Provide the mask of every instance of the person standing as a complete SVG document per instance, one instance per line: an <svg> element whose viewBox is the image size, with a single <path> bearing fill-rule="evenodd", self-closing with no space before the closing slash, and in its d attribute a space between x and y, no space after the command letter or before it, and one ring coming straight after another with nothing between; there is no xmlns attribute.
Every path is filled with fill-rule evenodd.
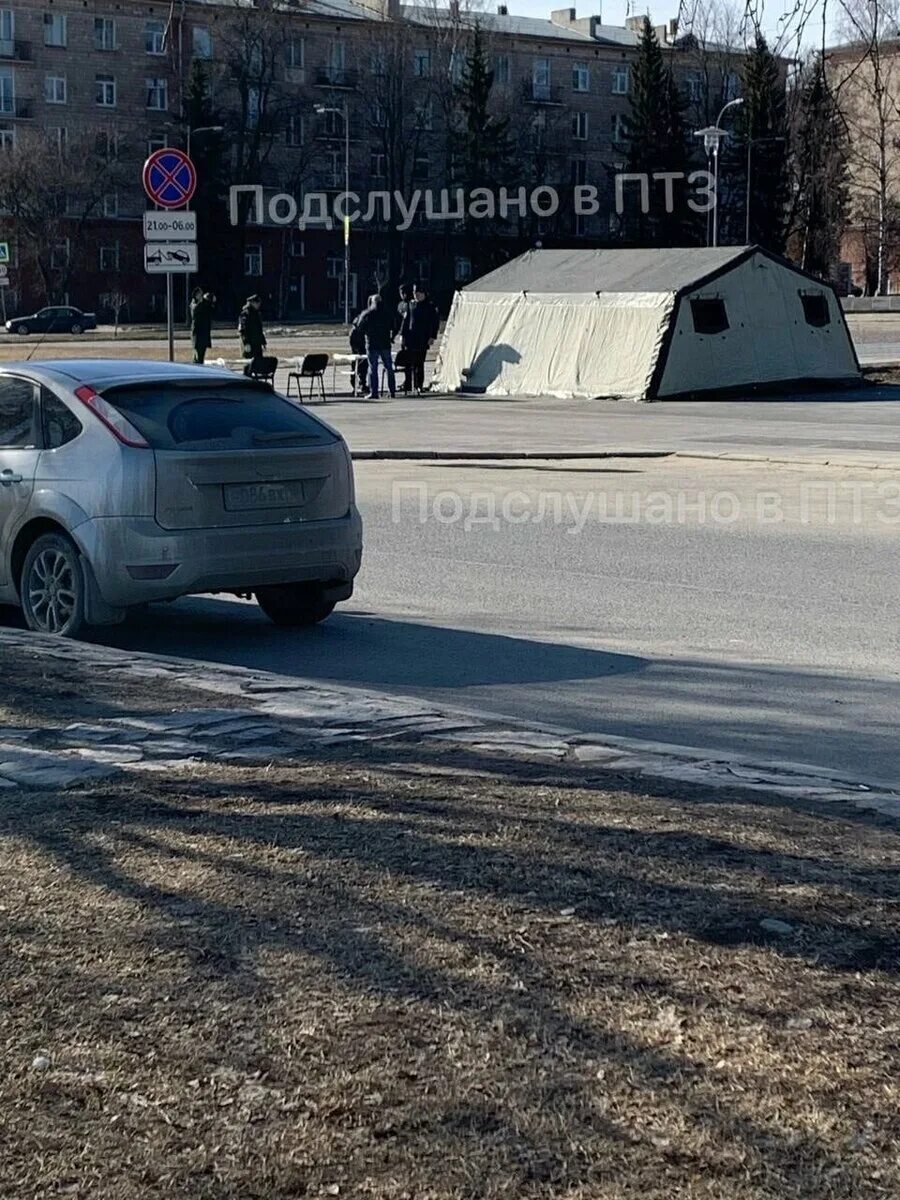
<svg viewBox="0 0 900 1200"><path fill-rule="evenodd" d="M424 287L417 284L413 303L408 308L401 331L402 343L409 357L412 376L412 382L416 395L421 396L424 390L425 362L427 351L437 336L439 328L439 315L435 306L428 297Z"/></svg>
<svg viewBox="0 0 900 1200"><path fill-rule="evenodd" d="M379 294L372 298L369 308L359 319L357 327L365 339L369 370L370 399L379 400L379 365L383 366L391 399L396 396L396 383L391 350L392 341L396 333L396 315Z"/></svg>
<svg viewBox="0 0 900 1200"><path fill-rule="evenodd" d="M368 369L367 348L365 334L360 329L360 323L365 313L372 304L376 297L370 295L367 308L355 318L351 326L349 340L351 353L355 356L354 371L354 392L361 395L366 389L368 377Z"/></svg>
<svg viewBox="0 0 900 1200"><path fill-rule="evenodd" d="M193 349L193 363L198 364L204 364L206 352L211 348L211 329L214 304L214 298L209 292L205 292L200 288L196 288L194 292L190 307L191 331L191 338Z"/></svg>
<svg viewBox="0 0 900 1200"><path fill-rule="evenodd" d="M261 306L261 298L255 294L247 298L240 313L238 327L243 357L251 360L244 368L244 374L249 377L259 372L262 366L263 353L267 344L260 310Z"/></svg>
<svg viewBox="0 0 900 1200"><path fill-rule="evenodd" d="M397 309L397 328L401 331L412 306L414 293L413 286L403 283L400 287L400 302ZM407 352L407 348L401 333L401 350L403 354L404 379L401 390L404 394L409 394L413 386L411 361Z"/></svg>

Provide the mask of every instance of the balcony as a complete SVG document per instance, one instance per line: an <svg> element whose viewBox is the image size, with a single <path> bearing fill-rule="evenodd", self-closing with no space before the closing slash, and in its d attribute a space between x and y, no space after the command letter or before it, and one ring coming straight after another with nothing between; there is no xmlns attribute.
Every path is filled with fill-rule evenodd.
<svg viewBox="0 0 900 1200"><path fill-rule="evenodd" d="M3 97L0 101L0 119L34 119L34 100Z"/></svg>
<svg viewBox="0 0 900 1200"><path fill-rule="evenodd" d="M522 98L525 103L538 105L561 106L562 102L560 87L556 85L546 84L525 80L522 85Z"/></svg>
<svg viewBox="0 0 900 1200"><path fill-rule="evenodd" d="M31 43L27 41L2 39L0 43L0 61L12 61L24 63L32 63L32 48Z"/></svg>
<svg viewBox="0 0 900 1200"><path fill-rule="evenodd" d="M358 82L358 71L354 70L331 68L321 68L316 71L315 82L318 87L346 90L353 90L357 88Z"/></svg>

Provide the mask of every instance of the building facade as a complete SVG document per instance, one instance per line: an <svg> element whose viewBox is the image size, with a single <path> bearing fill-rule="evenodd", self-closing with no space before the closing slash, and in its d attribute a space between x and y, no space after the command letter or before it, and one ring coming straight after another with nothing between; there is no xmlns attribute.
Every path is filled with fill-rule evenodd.
<svg viewBox="0 0 900 1200"><path fill-rule="evenodd" d="M175 281L179 309L185 308L188 287L200 282L219 293L223 313L252 291L263 294L269 316L292 320L344 312L344 223L298 225L299 217L348 190L360 198L359 215L349 226L351 309L388 278L420 278L446 303L458 283L533 244L617 245L623 235L613 179L625 166L624 133L641 18L614 28L565 8L542 20L512 16L504 5L489 14L367 0L313 0L274 4L189 0L0 0L0 147L8 180L21 179L0 201L0 239L11 242L10 286L3 290L8 311L26 311L52 299L135 321L163 315L164 280L143 271L141 167L149 152L169 144L189 149L198 166L199 276ZM507 146L503 179L461 179L460 88L477 24L493 79L489 104ZM713 120L721 103L738 93L739 54L678 35L674 22L656 31L689 103L688 118L698 127ZM559 196L559 210L510 206L506 220L431 219L424 197L463 184L511 194L548 186ZM402 230L384 217L384 198L417 194L420 202ZM262 188L263 204L245 202L229 212L229 190L237 185L249 201ZM596 187L596 204L575 205L576 188Z"/></svg>

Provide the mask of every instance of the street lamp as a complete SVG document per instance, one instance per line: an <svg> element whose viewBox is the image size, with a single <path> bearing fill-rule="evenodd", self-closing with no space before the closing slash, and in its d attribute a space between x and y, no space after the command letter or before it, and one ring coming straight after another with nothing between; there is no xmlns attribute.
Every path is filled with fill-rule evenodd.
<svg viewBox="0 0 900 1200"><path fill-rule="evenodd" d="M713 172L713 188L714 200L712 222L712 236L711 243L713 247L717 246L718 226L718 175L719 149L721 141L727 135L727 131L721 128L721 121L726 111L730 108L744 104L744 98L736 98L726 103L722 108L715 124L695 132L695 136L702 137L708 161L712 158Z"/></svg>
<svg viewBox="0 0 900 1200"><path fill-rule="evenodd" d="M747 147L745 214L745 246L750 244L751 184L752 149L754 145L761 144L783 142L787 139L783 136L771 136L760 138L748 138Z"/></svg>
<svg viewBox="0 0 900 1200"><path fill-rule="evenodd" d="M343 120L344 130L344 203L347 203L349 191L349 116L347 100L345 99L342 108L315 104L314 109L317 114L334 113L341 115ZM350 322L350 262L349 239L350 226L349 219L345 214L343 221L344 255L344 323L349 326Z"/></svg>

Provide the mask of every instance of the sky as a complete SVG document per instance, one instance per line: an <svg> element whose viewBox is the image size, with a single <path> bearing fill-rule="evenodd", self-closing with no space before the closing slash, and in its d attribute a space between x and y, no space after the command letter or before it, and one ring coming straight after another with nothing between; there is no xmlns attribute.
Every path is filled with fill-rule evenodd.
<svg viewBox="0 0 900 1200"><path fill-rule="evenodd" d="M802 47L814 47L821 44L822 28L822 0L767 0L755 0L752 7L762 14L761 26L768 39L774 42L785 27L786 16L791 53L797 49L796 33L799 25L803 23ZM570 0L570 6L575 5L579 17L601 15L605 24L623 25L629 0ZM552 9L566 7L565 0L507 0L510 12L518 15L547 18ZM661 25L678 14L678 0L665 4L656 3L649 11L654 24ZM634 15L642 15L648 11L646 1L632 0L628 11ZM829 19L827 39L829 45L837 40ZM835 0L830 0L829 9L836 13L838 5ZM691 0L686 0L685 9L691 8Z"/></svg>

